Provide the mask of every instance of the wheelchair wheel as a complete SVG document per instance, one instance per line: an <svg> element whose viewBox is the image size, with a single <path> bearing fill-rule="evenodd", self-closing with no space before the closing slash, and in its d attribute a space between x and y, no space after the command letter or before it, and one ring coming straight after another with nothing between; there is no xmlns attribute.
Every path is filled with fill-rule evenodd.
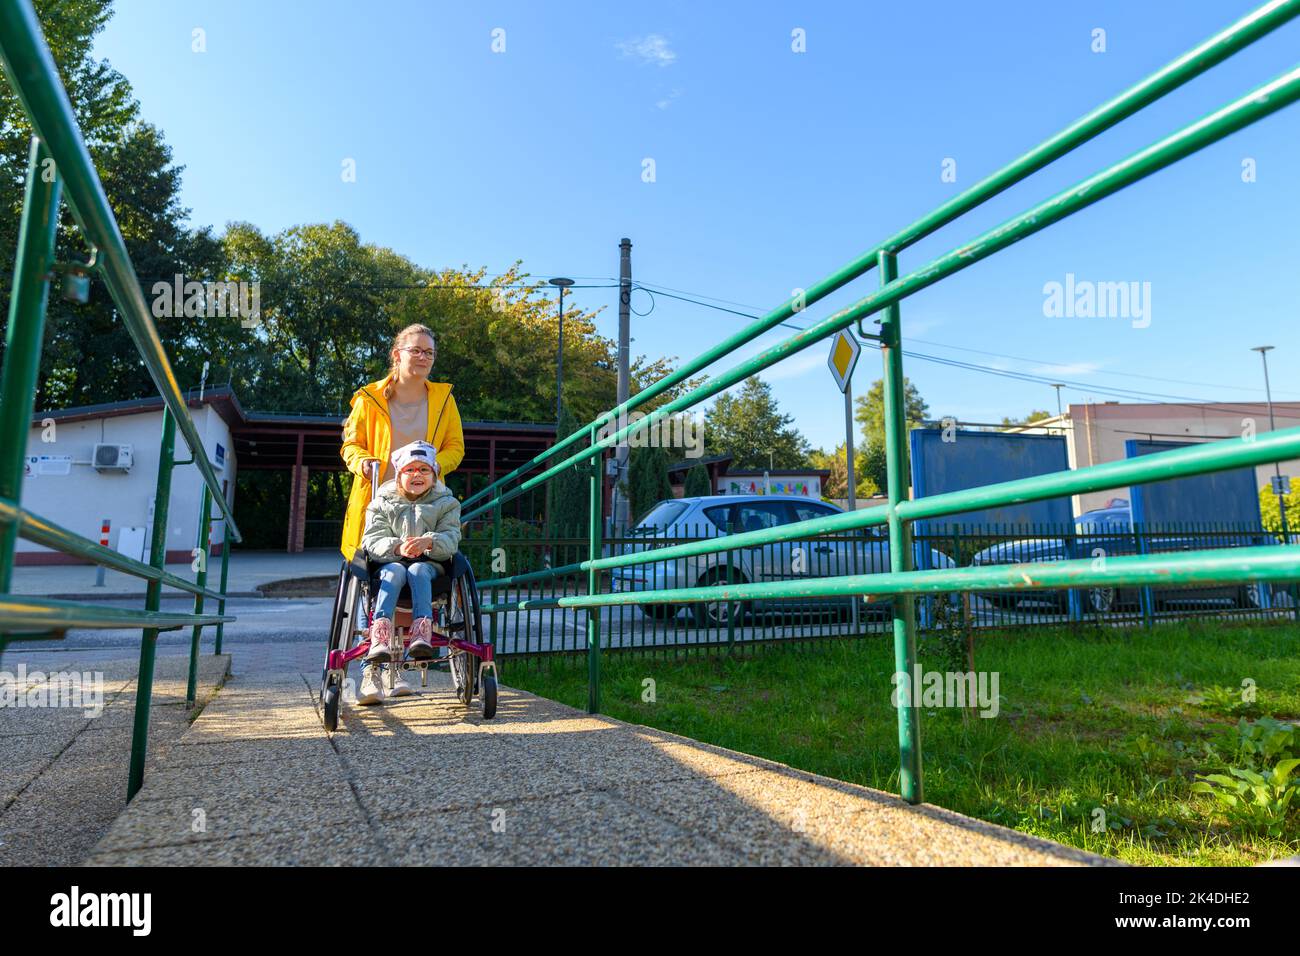
<svg viewBox="0 0 1300 956"><path fill-rule="evenodd" d="M349 649L359 620L366 612L364 587L351 573L346 562L341 571L336 591L327 644L319 697L325 729L331 733L336 729L342 693L342 676L329 672L329 654L336 650L345 651Z"/></svg>
<svg viewBox="0 0 1300 956"><path fill-rule="evenodd" d="M322 702L323 716L323 722L326 730L332 733L337 729L341 692L340 684L336 681L330 681L325 689Z"/></svg>
<svg viewBox="0 0 1300 956"><path fill-rule="evenodd" d="M476 644L478 639L473 603L473 591L466 576L462 575L454 581L449 596L449 615L448 630L462 640ZM457 697L466 706L470 705L475 695L477 679L478 657L463 651L451 655L450 665Z"/></svg>
<svg viewBox="0 0 1300 956"><path fill-rule="evenodd" d="M482 684L483 715L485 719L492 719L495 715L497 708L497 683L494 675L488 674L483 677Z"/></svg>
<svg viewBox="0 0 1300 956"><path fill-rule="evenodd" d="M330 630L327 640L325 660L323 664L319 698L323 705L331 685L329 670L329 658L332 651L340 648L347 622L345 610L351 590L350 582L351 580L346 563L341 570L336 589L330 621Z"/></svg>

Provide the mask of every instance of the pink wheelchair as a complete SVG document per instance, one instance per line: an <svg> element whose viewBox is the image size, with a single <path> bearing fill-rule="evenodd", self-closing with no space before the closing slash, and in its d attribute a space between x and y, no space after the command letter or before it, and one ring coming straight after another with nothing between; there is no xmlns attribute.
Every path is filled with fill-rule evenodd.
<svg viewBox="0 0 1300 956"><path fill-rule="evenodd" d="M459 551L450 560L438 563L442 572L433 582L433 630L431 643L435 648L448 647L448 656L423 660L406 659L405 650L409 645L412 620L409 588L403 588L394 617L394 632L403 649L399 659L383 665L387 690L392 688L398 668L419 671L421 687L427 687L428 668L446 665L450 671L457 699L468 708L479 698L484 719L494 718L497 708L497 677L493 645L484 642L479 597L471 564ZM336 730L348 664L366 655L382 563L373 561L363 549L358 549L351 562L344 562L338 579L320 691L324 726L329 733Z"/></svg>

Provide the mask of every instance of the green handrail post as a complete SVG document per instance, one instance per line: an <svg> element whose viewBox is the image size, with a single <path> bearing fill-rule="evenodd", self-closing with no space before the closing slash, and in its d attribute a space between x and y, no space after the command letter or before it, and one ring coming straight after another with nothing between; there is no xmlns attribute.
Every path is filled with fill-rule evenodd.
<svg viewBox="0 0 1300 956"><path fill-rule="evenodd" d="M61 185L57 172L41 139L32 137L6 335L6 347L0 379L0 497L19 503L23 478L23 463L31 421L43 338L51 268L53 264ZM18 532L18 522L0 522L0 593L10 592ZM9 637L0 633L0 655Z"/></svg>
<svg viewBox="0 0 1300 956"><path fill-rule="evenodd" d="M205 483L203 487L196 546L198 566L196 574L196 583L202 587L206 587L207 579L207 568L211 538L210 530L211 492ZM200 641L203 625L195 624L192 631L186 695L186 707L191 709L195 706L197 695L197 672ZM195 594L194 605L194 614L201 615L204 609L204 594Z"/></svg>
<svg viewBox="0 0 1300 956"><path fill-rule="evenodd" d="M897 513L898 504L907 498L910 481L908 461L905 385L902 357L899 307L895 302L881 312L881 350L884 369L885 435L887 465L888 521L890 544L890 569L894 574L913 571L912 538L910 524ZM913 705L913 682L916 677L915 603L912 595L896 595L892 601L895 669L900 757L900 794L909 804L923 803L922 756L918 710ZM897 279L897 255L882 250L877 257L881 286L887 285Z"/></svg>
<svg viewBox="0 0 1300 956"><path fill-rule="evenodd" d="M221 597L218 603L218 613L224 617L226 606L226 600L228 585L228 577L230 542L227 523L222 519L222 558L221 562L220 591ZM216 626L214 655L221 655L224 627L224 621Z"/></svg>
<svg viewBox="0 0 1300 956"><path fill-rule="evenodd" d="M1142 587L1139 593L1139 604L1144 627L1150 630L1154 625L1154 591L1149 587ZM1150 553L1147 544L1146 526L1134 524L1135 553L1141 555Z"/></svg>
<svg viewBox="0 0 1300 956"><path fill-rule="evenodd" d="M734 654L735 644L735 623L736 613L728 613L727 618L727 646L729 655ZM734 580L735 557L736 557L734 550L727 553L728 580ZM742 605L737 605L738 608Z"/></svg>
<svg viewBox="0 0 1300 956"><path fill-rule="evenodd" d="M501 508L499 494L493 512L492 543L491 556L494 561L500 545L501 529ZM494 648L497 644L497 614L493 613L489 620L489 642ZM496 586L492 586L490 594L491 603L496 604L499 593ZM511 570L507 566L507 571Z"/></svg>
<svg viewBox="0 0 1300 956"><path fill-rule="evenodd" d="M604 456L597 454L591 457L589 484L589 507L588 552L589 562L600 558L602 534L603 503L601 470ZM599 656L600 618L601 607L595 606L588 609L587 631L588 673L588 713L595 714L600 713L600 663ZM587 591L590 596L598 592L601 572L590 566L588 570ZM589 429L591 446L596 446L598 430L594 424Z"/></svg>
<svg viewBox="0 0 1300 956"><path fill-rule="evenodd" d="M127 800L131 800L142 786L147 748L153 677L155 665L158 628L145 627L142 634L128 784ZM162 430L151 539L151 565L160 569L165 568L169 504L175 447L176 423L169 406L164 404ZM160 609L161 581L150 580L146 592L146 612L156 612Z"/></svg>

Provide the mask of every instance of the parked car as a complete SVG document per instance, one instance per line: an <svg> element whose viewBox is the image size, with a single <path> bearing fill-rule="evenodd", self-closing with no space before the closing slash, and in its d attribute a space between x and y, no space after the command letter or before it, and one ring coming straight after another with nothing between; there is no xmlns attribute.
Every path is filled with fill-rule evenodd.
<svg viewBox="0 0 1300 956"><path fill-rule="evenodd" d="M883 528L874 527L832 535L847 540L799 539L611 570L612 587L618 592L715 585L728 582L753 583L844 575L881 573L890 570L888 535ZM607 553L633 553L682 542L673 539L721 538L736 533L760 530L842 513L841 509L823 501L797 496L766 495L724 495L660 500L627 536L632 540ZM691 608L698 626L725 626L733 613L739 623L745 616L794 610L844 613L852 608L852 598L830 597L797 599L697 602ZM645 615L668 620L679 612L679 605L639 605ZM929 567L952 568L956 563L943 553L930 548ZM888 611L890 604L888 598L868 604L872 610ZM871 599L863 595L863 607Z"/></svg>
<svg viewBox="0 0 1300 956"><path fill-rule="evenodd" d="M973 565L1022 564L1138 554L1139 550L1127 501L1084 513L1075 519L1076 536L1071 542L1059 537L1027 538L1003 542L980 551L973 558ZM1209 529L1184 532L1144 532L1143 539L1148 554L1262 545L1277 543L1265 532L1216 533ZM1220 601L1244 608L1264 608L1268 585L1258 582L1248 584L1186 588L1155 588L1152 593L1157 606L1176 603ZM1118 608L1140 606L1141 587L1096 587L1083 589L1084 611L1104 613ZM981 597L1000 607L1017 609L1022 603L1046 602L1063 612L1068 604L1068 591L1012 591L980 592ZM1274 604L1288 600L1281 586L1272 590Z"/></svg>

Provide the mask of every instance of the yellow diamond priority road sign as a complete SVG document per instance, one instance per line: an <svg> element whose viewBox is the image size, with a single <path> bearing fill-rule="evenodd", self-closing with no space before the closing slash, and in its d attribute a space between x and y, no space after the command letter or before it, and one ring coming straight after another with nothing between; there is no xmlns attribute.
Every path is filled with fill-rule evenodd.
<svg viewBox="0 0 1300 956"><path fill-rule="evenodd" d="M841 392L845 391L862 348L848 329L840 330L833 338L827 363Z"/></svg>

